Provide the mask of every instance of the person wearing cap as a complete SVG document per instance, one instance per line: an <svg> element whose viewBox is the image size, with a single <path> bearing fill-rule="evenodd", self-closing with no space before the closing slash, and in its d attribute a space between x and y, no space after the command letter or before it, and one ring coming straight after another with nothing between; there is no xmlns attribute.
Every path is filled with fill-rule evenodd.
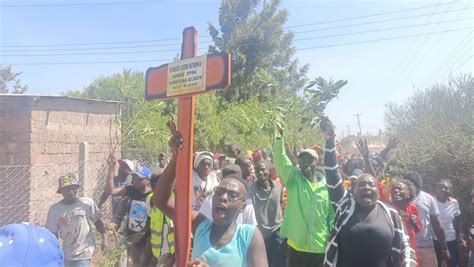
<svg viewBox="0 0 474 267"><path fill-rule="evenodd" d="M147 245L150 235L150 231L147 206L146 205L146 197L153 192L150 187L151 170L147 167L141 167L136 169L132 174L132 184L124 187L114 188L113 179L117 162L114 156L111 154L107 161L108 166L109 166L106 183L106 189L107 193L113 196L126 196L131 200L128 209L128 216L126 224L125 234L128 239L130 239L130 244L127 249L127 254L132 260L134 266L148 266L149 262L151 259L151 249Z"/></svg>
<svg viewBox="0 0 474 267"><path fill-rule="evenodd" d="M77 193L80 186L75 175L70 173L58 178L59 185L57 191L58 194L62 194L63 199L50 207L47 214L46 227L49 231L62 240L64 256L64 266L89 266L95 249L95 242L91 222L94 223L97 230L102 236L102 244L103 248L107 246L107 242L105 226L101 219L101 213L93 199L86 197L77 197Z"/></svg>
<svg viewBox="0 0 474 267"><path fill-rule="evenodd" d="M122 187L131 183L131 178L130 174L135 170L134 164L131 160L125 159L118 159L119 168L118 166L117 176L113 178L114 187ZM118 204L123 200L123 197L112 197L112 213L115 218ZM99 208L101 208L103 204L108 200L109 195L105 189L101 195L98 204ZM120 220L121 222L121 217Z"/></svg>
<svg viewBox="0 0 474 267"><path fill-rule="evenodd" d="M289 262L289 266L323 266L325 251L331 231L334 218L334 211L330 203L325 178L322 172L317 169L318 155L316 151L312 149L305 149L298 154L298 160L299 168L294 166L287 155L284 147L283 130L279 129L278 134L273 145L273 159L277 174L283 182L287 190L288 197L282 225L280 230L280 234L287 238Z"/></svg>
<svg viewBox="0 0 474 267"><path fill-rule="evenodd" d="M19 224L12 224L4 226L0 228L0 266L11 266L20 267L37 266L60 267L64 267L64 255L56 236L51 233L48 229L35 225L27 223L23 223Z"/></svg>
<svg viewBox="0 0 474 267"><path fill-rule="evenodd" d="M214 161L214 156L211 152L205 151L200 152L196 152L194 155L193 168L192 175L193 197L192 210L199 210L202 203L206 197L212 194L214 188L219 184L219 180L215 171L213 171Z"/></svg>

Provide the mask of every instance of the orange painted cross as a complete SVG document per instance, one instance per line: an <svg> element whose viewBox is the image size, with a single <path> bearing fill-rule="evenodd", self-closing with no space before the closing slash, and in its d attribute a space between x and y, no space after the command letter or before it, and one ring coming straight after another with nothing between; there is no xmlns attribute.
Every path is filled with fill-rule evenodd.
<svg viewBox="0 0 474 267"><path fill-rule="evenodd" d="M226 53L197 57L197 30L193 27L189 27L183 30L183 39L181 57L180 61L165 64L155 68L149 68L146 73L145 95L147 100L178 98L178 127L184 138L183 148L178 155L176 178L176 206L174 218L176 261L178 267L187 266L189 257L190 246L192 191L192 162L194 127L194 95L220 89L227 89L231 83L231 59L230 54Z"/></svg>

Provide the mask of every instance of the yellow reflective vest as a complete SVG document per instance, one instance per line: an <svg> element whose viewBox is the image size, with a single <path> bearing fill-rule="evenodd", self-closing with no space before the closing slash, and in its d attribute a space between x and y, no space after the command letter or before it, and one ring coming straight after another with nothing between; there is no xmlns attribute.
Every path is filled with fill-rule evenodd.
<svg viewBox="0 0 474 267"><path fill-rule="evenodd" d="M150 208L151 206L151 212L149 212L150 222L151 238L150 238L152 250L153 255L158 259L161 255L163 240L163 232L164 224L168 225L167 241L169 248L170 253L174 254L175 251L174 246L174 241L173 224L172 220L165 216L157 207L153 207L153 203L152 199L153 193L148 195L146 201Z"/></svg>

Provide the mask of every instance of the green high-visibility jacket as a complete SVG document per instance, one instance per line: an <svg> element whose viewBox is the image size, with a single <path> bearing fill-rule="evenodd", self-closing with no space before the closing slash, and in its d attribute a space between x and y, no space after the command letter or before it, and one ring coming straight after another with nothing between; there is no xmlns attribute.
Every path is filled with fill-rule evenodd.
<svg viewBox="0 0 474 267"><path fill-rule="evenodd" d="M152 250L153 255L157 258L161 256L163 240L163 232L164 224L168 225L167 241L169 248L171 254L174 254L175 250L174 249L174 241L173 224L172 220L165 216L157 207L153 207L153 203L152 198L153 194L149 194L146 200L148 204L151 208L151 212L149 213L150 221L151 238L150 238Z"/></svg>
<svg viewBox="0 0 474 267"><path fill-rule="evenodd" d="M322 172L316 172L319 181L316 183L312 183L306 179L300 169L294 166L286 154L284 146L283 138L277 138L273 145L273 158L276 171L287 190L288 197L282 225L280 231L281 235L288 238L288 245L298 251L313 253L325 253L325 251L332 228L335 214L329 199L325 178Z"/></svg>

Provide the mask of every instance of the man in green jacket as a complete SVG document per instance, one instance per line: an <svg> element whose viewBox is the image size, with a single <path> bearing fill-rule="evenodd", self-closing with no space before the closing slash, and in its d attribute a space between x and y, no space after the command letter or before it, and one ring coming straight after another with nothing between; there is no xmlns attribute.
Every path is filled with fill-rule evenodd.
<svg viewBox="0 0 474 267"><path fill-rule="evenodd" d="M273 145L274 164L278 175L283 182L288 192L288 199L280 234L288 238L289 262L289 266L307 267L311 266L318 267L323 265L325 250L332 227L334 216L334 211L329 200L324 174L317 169L318 155L316 151L311 149L306 149L298 154L298 162L299 168L294 166L286 154L282 134L276 139Z"/></svg>

